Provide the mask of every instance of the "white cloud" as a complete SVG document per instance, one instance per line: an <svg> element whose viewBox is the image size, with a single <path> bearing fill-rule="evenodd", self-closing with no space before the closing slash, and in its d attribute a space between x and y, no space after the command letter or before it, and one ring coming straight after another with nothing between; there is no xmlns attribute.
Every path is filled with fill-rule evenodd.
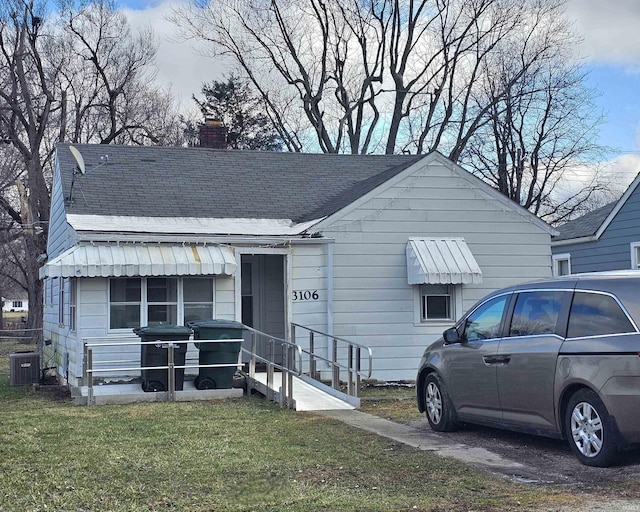
<svg viewBox="0 0 640 512"><path fill-rule="evenodd" d="M567 5L567 13L570 18L575 19L575 28L585 37L581 49L583 55L589 60L598 64L611 64L628 66L640 73L640 32L638 28L640 21L640 2L636 0L568 0Z"/></svg>
<svg viewBox="0 0 640 512"><path fill-rule="evenodd" d="M178 3L173 0L166 0L152 6L145 7L144 10L128 9L123 10L133 30L146 26L152 27L159 44L156 60L158 82L165 88L170 88L182 110L189 110L193 109L192 95L201 96L201 88L203 83L221 79L226 70L221 60L203 56L204 46L194 41L180 41L176 34L176 28L167 18Z"/></svg>
<svg viewBox="0 0 640 512"><path fill-rule="evenodd" d="M570 167L563 171L561 179L556 185L552 195L556 201L561 202L581 195L585 190L597 185L604 186L590 198L590 207L595 208L619 199L636 177L640 169L640 155L621 155L608 161L596 164L583 164Z"/></svg>
<svg viewBox="0 0 640 512"><path fill-rule="evenodd" d="M626 189L636 177L640 171L640 154L625 154L617 157L604 164L605 171L611 178L615 188L621 195Z"/></svg>

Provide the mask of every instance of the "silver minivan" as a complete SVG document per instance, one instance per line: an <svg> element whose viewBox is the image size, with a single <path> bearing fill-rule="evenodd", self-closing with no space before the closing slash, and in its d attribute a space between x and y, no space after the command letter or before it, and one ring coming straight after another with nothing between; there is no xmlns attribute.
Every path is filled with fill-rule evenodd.
<svg viewBox="0 0 640 512"><path fill-rule="evenodd" d="M617 271L569 276L515 286L494 292L480 301L453 327L445 331L442 337L425 350L418 371L416 384L418 409L425 413L432 430L452 431L462 422L481 424L568 440L574 453L582 463L593 466L610 466L618 460L619 452L640 442L640 271Z"/></svg>

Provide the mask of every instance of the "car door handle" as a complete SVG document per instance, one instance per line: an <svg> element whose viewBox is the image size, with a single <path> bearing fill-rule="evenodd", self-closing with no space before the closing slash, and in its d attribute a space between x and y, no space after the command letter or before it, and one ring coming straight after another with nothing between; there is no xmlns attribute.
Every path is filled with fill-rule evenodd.
<svg viewBox="0 0 640 512"><path fill-rule="evenodd" d="M500 366L508 364L510 361L510 356L506 355L507 356L484 356L483 359L485 363L485 364L490 365L501 365Z"/></svg>

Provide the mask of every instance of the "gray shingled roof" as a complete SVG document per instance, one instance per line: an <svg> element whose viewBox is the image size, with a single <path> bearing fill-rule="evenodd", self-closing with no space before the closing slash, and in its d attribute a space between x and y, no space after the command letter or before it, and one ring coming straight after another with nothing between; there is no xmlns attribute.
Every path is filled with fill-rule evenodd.
<svg viewBox="0 0 640 512"><path fill-rule="evenodd" d="M286 219L303 222L329 215L344 207L424 157L413 155L349 155L220 150L204 148L154 147L74 144L84 158L86 174L76 176L73 188L73 201L67 204L67 213L86 215L107 215L159 217L243 218ZM65 200L69 197L75 162L67 144L57 144L57 155L60 166ZM107 154L108 160L101 159Z"/></svg>
<svg viewBox="0 0 640 512"><path fill-rule="evenodd" d="M595 234L619 201L615 201L590 212L578 218L568 222L556 228L559 234L553 237L553 241L558 241L593 236Z"/></svg>

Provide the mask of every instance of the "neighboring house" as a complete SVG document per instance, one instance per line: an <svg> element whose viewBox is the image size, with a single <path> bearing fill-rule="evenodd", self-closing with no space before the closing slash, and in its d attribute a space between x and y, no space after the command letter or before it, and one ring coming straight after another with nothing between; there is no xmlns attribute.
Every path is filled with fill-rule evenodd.
<svg viewBox="0 0 640 512"><path fill-rule="evenodd" d="M474 302L492 290L526 280L548 277L551 273L550 241L552 228L440 154L370 156L234 151L199 148L76 145L84 160L86 173L80 173L68 144L57 145L47 261L41 271L45 293L44 334L61 375L72 387L82 383L83 337L132 338L132 327L162 322L183 324L192 319L211 318L237 320L274 336L290 338L292 322L372 347L374 379L389 381L413 379L424 348L455 322ZM140 356L125 347L115 357L134 360Z"/></svg>
<svg viewBox="0 0 640 512"><path fill-rule="evenodd" d="M588 213L557 228L558 234L552 238L553 267L554 275L612 270L633 269L640 269L640 173L620 199Z"/></svg>
<svg viewBox="0 0 640 512"><path fill-rule="evenodd" d="M28 312L28 299L16 299L18 298L9 299L2 296L2 312Z"/></svg>

